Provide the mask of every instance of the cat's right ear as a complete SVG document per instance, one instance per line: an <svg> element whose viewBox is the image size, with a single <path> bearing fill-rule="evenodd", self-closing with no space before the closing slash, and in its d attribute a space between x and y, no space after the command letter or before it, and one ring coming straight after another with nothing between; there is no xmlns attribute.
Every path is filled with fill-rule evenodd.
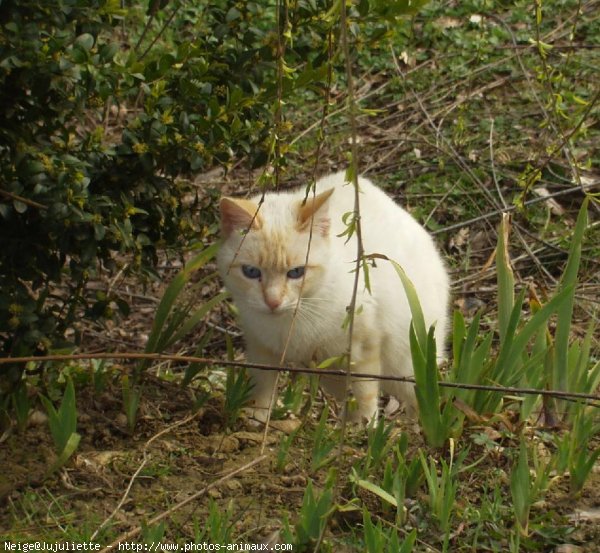
<svg viewBox="0 0 600 553"><path fill-rule="evenodd" d="M327 202L334 191L333 187L313 197L308 197L305 202L300 204L298 215L298 229L304 232L312 223L322 236L327 236L330 226L330 219L327 215Z"/></svg>
<svg viewBox="0 0 600 553"><path fill-rule="evenodd" d="M257 230L261 228L262 224L262 220L258 211L258 205L250 200L230 198L231 197L223 197L220 201L220 205L221 227L223 236L228 237L232 232L237 231Z"/></svg>

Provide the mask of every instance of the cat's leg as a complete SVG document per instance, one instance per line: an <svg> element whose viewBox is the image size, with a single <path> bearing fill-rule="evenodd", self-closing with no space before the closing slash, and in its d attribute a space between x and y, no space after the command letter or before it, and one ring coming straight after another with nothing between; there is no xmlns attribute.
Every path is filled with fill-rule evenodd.
<svg viewBox="0 0 600 553"><path fill-rule="evenodd" d="M351 380L351 390L355 401L351 403L348 413L348 421L358 423L367 423L378 417L379 397L380 387L378 379L359 378ZM370 373L376 376L381 374L381 364L380 347L378 343L371 341L362 341L355 340L352 349L352 372ZM325 389L334 396L339 403L346 403L346 380L342 377L322 377L321 381Z"/></svg>
<svg viewBox="0 0 600 553"><path fill-rule="evenodd" d="M404 333L399 332L395 335L390 335L384 336L382 343L382 374L399 377L410 378L414 376L414 374L408 338L408 332ZM391 381L387 381L382 385L384 393L392 395L398 399L404 407L405 411L409 418L416 418L417 414L417 405L414 384L410 382ZM405 340L401 337L406 335Z"/></svg>
<svg viewBox="0 0 600 553"><path fill-rule="evenodd" d="M348 414L348 419L352 422L365 423L378 418L378 413L380 389L380 382L375 378L371 380L362 378L352 380L352 390L356 403L355 408L350 410ZM366 339L364 340L354 340L352 351L352 371L357 372L371 374L378 377L381 373L381 347L379 341L374 339Z"/></svg>
<svg viewBox="0 0 600 553"><path fill-rule="evenodd" d="M266 422L274 387L276 383L277 372L250 368L247 371L252 387L250 401L246 411L250 416L262 422ZM280 362L277 356L259 344L247 343L247 361L251 363L256 363L270 365L276 365Z"/></svg>

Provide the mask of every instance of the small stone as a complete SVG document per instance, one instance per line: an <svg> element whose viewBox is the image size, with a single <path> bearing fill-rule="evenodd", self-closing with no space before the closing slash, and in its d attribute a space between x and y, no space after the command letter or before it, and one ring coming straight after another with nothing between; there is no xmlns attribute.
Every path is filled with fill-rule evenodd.
<svg viewBox="0 0 600 553"><path fill-rule="evenodd" d="M584 549L579 546L571 544L561 544L554 549L554 553L583 553Z"/></svg>
<svg viewBox="0 0 600 553"><path fill-rule="evenodd" d="M240 492L244 489L240 481L235 479L228 480L225 484L228 489L233 492Z"/></svg>
<svg viewBox="0 0 600 553"><path fill-rule="evenodd" d="M208 490L207 494L214 499L221 499L222 497L222 493L216 488L212 488Z"/></svg>
<svg viewBox="0 0 600 553"><path fill-rule="evenodd" d="M48 419L47 415L43 412L39 410L33 410L29 417L29 424L32 426L41 426L46 424Z"/></svg>

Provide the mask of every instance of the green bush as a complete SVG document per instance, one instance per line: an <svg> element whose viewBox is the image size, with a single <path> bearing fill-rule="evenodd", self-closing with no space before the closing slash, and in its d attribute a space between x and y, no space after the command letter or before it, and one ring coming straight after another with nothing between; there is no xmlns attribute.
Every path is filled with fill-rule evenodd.
<svg viewBox="0 0 600 553"><path fill-rule="evenodd" d="M265 160L272 99L276 87L264 83L276 73L271 69L274 52L269 33L251 24L251 18L262 10L258 3L220 2L191 8L181 3L147 15L139 7L123 8L116 0L60 0L56 2L3 2L0 22L0 353L12 356L45 352L68 345L63 338L78 317L101 318L129 312L123 298L87 292L86 283L97 275L99 268L110 271L127 265L128 271L152 273L158 247L182 245L201 227L213 222L210 210L199 213L200 222L183 199L194 198L185 182L175 178L245 154L254 164ZM22 367L0 367L0 396L7 394L20 379Z"/></svg>

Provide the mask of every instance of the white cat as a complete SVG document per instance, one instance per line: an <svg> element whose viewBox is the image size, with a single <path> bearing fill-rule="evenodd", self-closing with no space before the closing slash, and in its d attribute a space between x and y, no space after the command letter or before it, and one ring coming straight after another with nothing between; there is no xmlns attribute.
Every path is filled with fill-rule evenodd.
<svg viewBox="0 0 600 553"><path fill-rule="evenodd" d="M316 183L316 197L310 191L307 201L305 187L290 192L267 193L259 210L260 195L248 200L223 197L220 204L223 241L218 256L219 271L238 309L247 347L247 361L268 364L291 363L300 367L345 354L348 346L348 331L342 327L352 295L356 254L356 233L349 239L341 234L347 229L342 217L354 210L354 189L342 172L325 177ZM447 323L449 279L443 262L430 235L403 209L367 179L359 178L360 211L365 254L380 253L399 263L415 285L428 327L435 322L437 351L443 354ZM371 293L366 290L362 276L359 285L351 355L353 371L381 375L413 376L409 341L410 311L402 284L391 263L378 259L376 266L369 269ZM352 420L363 421L377 416L380 385L378 381L356 379L351 386L358 408L348 414ZM274 372L250 370L253 387L254 417L265 421L275 378ZM412 409L416 403L412 384L385 381L382 385L384 391L401 399ZM344 378L321 377L322 385L339 399L345 398Z"/></svg>

